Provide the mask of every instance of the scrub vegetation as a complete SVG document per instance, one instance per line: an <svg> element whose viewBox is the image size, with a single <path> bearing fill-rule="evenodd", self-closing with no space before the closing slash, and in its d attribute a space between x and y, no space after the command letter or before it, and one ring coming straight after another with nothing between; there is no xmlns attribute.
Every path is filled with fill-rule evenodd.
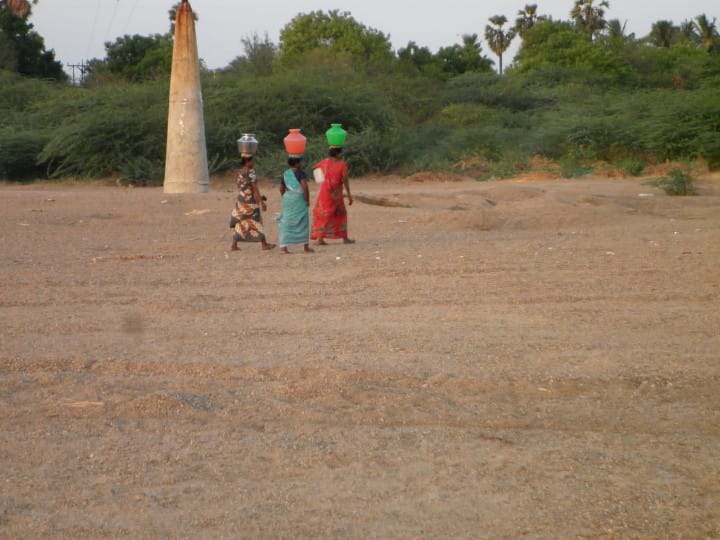
<svg viewBox="0 0 720 540"><path fill-rule="evenodd" d="M720 45L715 19L701 13L681 23L657 20L648 36L627 35L618 20L608 19L609 4L580 0L568 6L569 20L551 20L534 3L518 10L516 19L495 15L483 31L489 54L477 34L463 35L460 43L432 51L413 42L393 52L388 36L355 20L350 13L335 11L298 14L283 28L277 45L266 36L252 35L242 40L244 51L223 69L202 71L208 158L212 174L238 165L236 139L244 132L253 132L261 142L259 159L266 174L276 176L284 166L283 138L289 127L300 127L308 138L309 160L321 157L325 150L323 134L331 122L341 122L350 134L346 157L353 174L390 173L410 174L423 170L454 171L480 179L508 177L552 162L565 177L580 176L600 167L611 167L630 176L640 176L648 165L667 162L687 163L699 160L711 168L720 167ZM107 58L92 60L81 81L68 81L24 15L14 14L6 3L0 3L0 40L9 45L0 59L0 178L15 181L43 178L100 178L111 176L141 184L161 184L164 167L171 36L126 36L106 45ZM502 57L512 41L521 45L514 59Z"/></svg>

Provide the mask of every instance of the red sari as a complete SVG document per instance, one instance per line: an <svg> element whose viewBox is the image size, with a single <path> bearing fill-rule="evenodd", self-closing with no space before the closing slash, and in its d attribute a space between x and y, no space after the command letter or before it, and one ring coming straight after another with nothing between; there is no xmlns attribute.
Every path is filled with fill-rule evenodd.
<svg viewBox="0 0 720 540"><path fill-rule="evenodd" d="M347 226L347 212L343 198L343 181L348 174L346 162L339 160L333 160L327 157L312 168L322 168L325 180L320 184L320 188L315 206L313 210L313 221L310 238L314 240L325 239L344 239L348 237Z"/></svg>

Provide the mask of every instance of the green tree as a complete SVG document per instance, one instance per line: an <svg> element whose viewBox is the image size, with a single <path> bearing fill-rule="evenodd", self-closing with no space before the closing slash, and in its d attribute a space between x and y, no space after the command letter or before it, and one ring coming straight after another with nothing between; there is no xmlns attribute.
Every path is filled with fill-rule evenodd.
<svg viewBox="0 0 720 540"><path fill-rule="evenodd" d="M323 49L333 53L345 53L355 59L367 62L390 62L393 57L389 37L378 30L369 28L355 20L350 13L332 10L327 12L315 11L305 14L300 14L293 18L280 32L280 62L287 65L314 50Z"/></svg>
<svg viewBox="0 0 720 540"><path fill-rule="evenodd" d="M679 28L673 25L672 21L664 20L660 20L652 24L650 34L647 36L646 41L654 46L668 48L676 42L679 35Z"/></svg>
<svg viewBox="0 0 720 540"><path fill-rule="evenodd" d="M695 21L691 20L685 20L680 24L679 29L680 36L682 41L689 42L695 44L699 44L700 38L697 32Z"/></svg>
<svg viewBox="0 0 720 540"><path fill-rule="evenodd" d="M433 54L428 47L421 47L415 41L410 41L406 46L398 49L397 55L400 60L413 65L420 70L425 66L433 62Z"/></svg>
<svg viewBox="0 0 720 540"><path fill-rule="evenodd" d="M461 58L464 64L464 72L481 72L490 70L490 63L488 59L483 57L482 52L482 46L476 33L471 34L463 34L460 52Z"/></svg>
<svg viewBox="0 0 720 540"><path fill-rule="evenodd" d="M457 43L446 47L441 47L435 55L441 67L441 71L448 77L453 77L464 73L465 69L464 63L462 59L461 48Z"/></svg>
<svg viewBox="0 0 720 540"><path fill-rule="evenodd" d="M602 0L599 4L595 5L595 0L575 0L575 4L570 14L577 27L582 29L592 41L597 33L604 29L607 23L604 18L605 8L609 8L609 2L606 0Z"/></svg>
<svg viewBox="0 0 720 540"><path fill-rule="evenodd" d="M1 3L0 8L0 69L6 69L30 77L52 79L60 81L66 81L68 77L63 70L62 64L55 60L55 55L53 50L46 51L43 38L33 29L33 25L27 22L27 11L25 16L17 15L23 10L11 9L11 4Z"/></svg>
<svg viewBox="0 0 720 540"><path fill-rule="evenodd" d="M227 71L242 73L248 73L255 76L266 76L272 74L278 57L278 48L276 44L272 42L266 32L262 38L256 33L240 39L244 49L244 54L235 58L229 65Z"/></svg>
<svg viewBox="0 0 720 540"><path fill-rule="evenodd" d="M0 30L0 71L10 71L15 72L17 67L17 60L14 41L11 36L1 29ZM0 17L2 17L1 13Z"/></svg>
<svg viewBox="0 0 720 540"><path fill-rule="evenodd" d="M608 22L605 30L606 36L612 40L618 40L625 41L623 40L633 41L635 37L632 33L628 35L626 33L626 28L627 22L621 23L619 19L613 19Z"/></svg>
<svg viewBox="0 0 720 540"><path fill-rule="evenodd" d="M105 42L106 57L103 61L95 59L90 61L90 82L96 82L108 76L133 82L137 82L155 79L170 73L172 60L172 39L168 34L162 35L141 36L136 34L132 36L126 35L116 39L115 42Z"/></svg>
<svg viewBox="0 0 720 540"><path fill-rule="evenodd" d="M556 78L553 82L558 82L564 78L578 78L582 80L591 79L617 85L624 81L630 74L629 62L621 56L614 47L606 47L601 44L588 40L585 32L570 22L558 21L542 21L526 32L522 45L516 57L517 70L522 73L538 71L548 73L553 73Z"/></svg>
<svg viewBox="0 0 720 540"><path fill-rule="evenodd" d="M486 72L491 70L492 61L482 55L481 43L478 40L477 34L464 34L462 37L462 43L440 48L438 52L435 56L437 62L441 67L442 72L447 76L452 77L470 72Z"/></svg>
<svg viewBox="0 0 720 540"><path fill-rule="evenodd" d="M697 33L699 37L700 47L709 52L717 53L720 52L720 42L715 18L711 21L709 21L706 15L702 14L695 18L695 25Z"/></svg>
<svg viewBox="0 0 720 540"><path fill-rule="evenodd" d="M515 35L514 29L505 31L503 27L508 21L506 17L502 15L496 15L489 18L491 25L486 25L485 32L485 38L488 42L490 48L498 57L499 74L502 75L503 71L503 55L510 45Z"/></svg>
<svg viewBox="0 0 720 540"><path fill-rule="evenodd" d="M241 41L250 70L255 75L268 75L272 73L274 64L278 56L278 48L276 44L272 42L266 32L261 40L256 32L251 36L242 38Z"/></svg>

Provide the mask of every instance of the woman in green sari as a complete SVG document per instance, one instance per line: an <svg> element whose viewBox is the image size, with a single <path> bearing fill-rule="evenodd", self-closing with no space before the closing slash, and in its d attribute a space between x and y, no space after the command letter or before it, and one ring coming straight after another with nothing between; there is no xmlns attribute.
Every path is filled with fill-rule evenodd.
<svg viewBox="0 0 720 540"><path fill-rule="evenodd" d="M306 175L302 168L302 159L298 157L288 157L288 164L290 168L285 171L280 187L282 198L282 213L279 218L279 242L282 253L287 254L289 246L303 244L305 253L314 252L309 246L309 188Z"/></svg>

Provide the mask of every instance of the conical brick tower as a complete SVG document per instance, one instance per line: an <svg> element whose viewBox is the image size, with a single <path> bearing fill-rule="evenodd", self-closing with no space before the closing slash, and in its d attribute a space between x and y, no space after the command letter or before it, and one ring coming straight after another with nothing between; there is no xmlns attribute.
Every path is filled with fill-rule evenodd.
<svg viewBox="0 0 720 540"><path fill-rule="evenodd" d="M199 63L195 30L192 8L187 0L183 0L177 12L174 35L174 40L170 87L164 186L164 193L207 193L209 185L209 180Z"/></svg>

